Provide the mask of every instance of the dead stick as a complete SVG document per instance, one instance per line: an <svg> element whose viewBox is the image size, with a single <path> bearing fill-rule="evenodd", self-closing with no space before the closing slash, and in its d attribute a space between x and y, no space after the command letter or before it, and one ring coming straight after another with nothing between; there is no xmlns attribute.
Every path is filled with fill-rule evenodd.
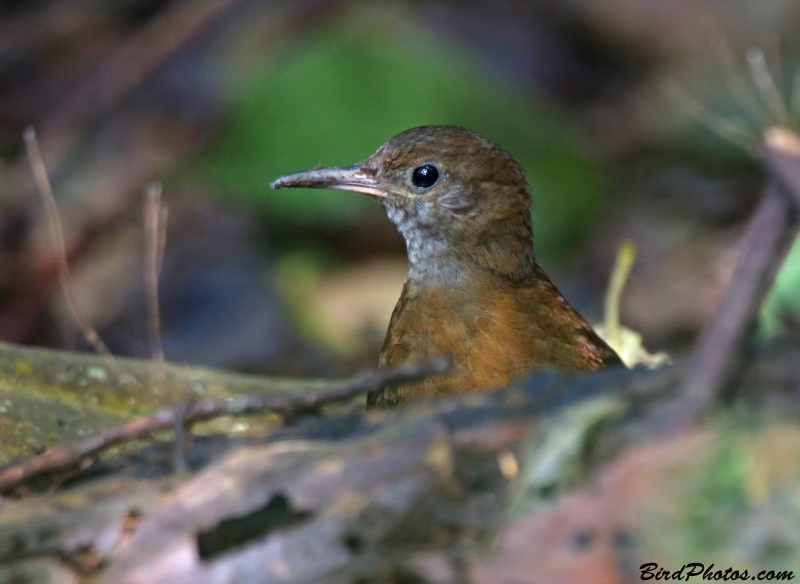
<svg viewBox="0 0 800 584"><path fill-rule="evenodd" d="M164 357L160 326L160 317L158 285L164 253L167 215L167 207L162 202L162 188L160 183L152 183L146 190L143 210L144 214L145 246L145 287L148 330L150 338L152 359L163 365Z"/></svg>
<svg viewBox="0 0 800 584"><path fill-rule="evenodd" d="M190 404L181 411L177 408L161 410L153 414L132 419L101 431L90 437L56 447L26 462L8 468L0 472L0 493L9 491L24 480L74 464L86 457L119 443L140 438L154 432L173 428L178 418L185 424L222 416L238 416L270 411L286 417L293 417L315 411L323 405L344 401L364 393L378 390L383 387L414 381L424 377L447 371L452 365L451 359L443 357L420 363L408 363L391 370L372 372L323 388L308 387L294 390L281 394L257 394L232 398L225 400L202 400Z"/></svg>
<svg viewBox="0 0 800 584"><path fill-rule="evenodd" d="M746 229L741 245L740 258L711 326L705 332L693 366L689 370L683 389L685 398L681 403L680 422L688 422L704 412L726 389L738 367L748 333L754 326L759 309L773 282L784 257L796 234L799 206L795 198L784 185L786 177L777 177L772 173L758 205ZM777 146L768 133L765 142L766 151ZM796 164L800 164L800 157L796 157Z"/></svg>
<svg viewBox="0 0 800 584"><path fill-rule="evenodd" d="M115 367L119 367L110 351L100 337L96 330L80 308L74 294L68 265L65 239L57 205L44 161L41 155L33 127L28 127L23 134L29 162L39 194L45 209L52 244L55 251L61 287L69 310L88 343L100 354L110 358Z"/></svg>

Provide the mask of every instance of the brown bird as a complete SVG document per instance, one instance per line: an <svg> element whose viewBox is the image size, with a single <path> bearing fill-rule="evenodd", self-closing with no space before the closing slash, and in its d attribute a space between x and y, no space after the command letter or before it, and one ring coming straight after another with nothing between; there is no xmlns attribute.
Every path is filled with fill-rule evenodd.
<svg viewBox="0 0 800 584"><path fill-rule="evenodd" d="M342 189L364 193L378 198L406 240L409 264L407 280L392 316L380 357L381 368L450 354L455 364L453 372L417 383L386 389L368 396L368 405L393 405L424 396L438 396L471 390L499 388L541 365L566 370L596 370L622 361L563 297L534 259L530 210L531 200L523 169L504 149L473 132L456 126L424 126L405 131L389 140L373 155L355 167L321 168L280 177L271 186Z"/></svg>

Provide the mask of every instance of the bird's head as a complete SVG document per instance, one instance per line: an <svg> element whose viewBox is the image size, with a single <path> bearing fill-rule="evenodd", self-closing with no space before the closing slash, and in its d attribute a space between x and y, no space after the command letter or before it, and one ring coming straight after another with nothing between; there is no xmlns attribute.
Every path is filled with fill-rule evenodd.
<svg viewBox="0 0 800 584"><path fill-rule="evenodd" d="M379 198L386 208L388 216L398 227L406 239L411 263L436 259L473 259L480 265L498 264L492 256L523 253L532 264L530 209L531 201L522 166L508 153L492 142L469 130L454 126L423 126L408 130L392 138L362 163L350 167L322 168L286 175L273 182L273 188L294 187L339 189L360 192ZM498 265L499 271L510 271Z"/></svg>

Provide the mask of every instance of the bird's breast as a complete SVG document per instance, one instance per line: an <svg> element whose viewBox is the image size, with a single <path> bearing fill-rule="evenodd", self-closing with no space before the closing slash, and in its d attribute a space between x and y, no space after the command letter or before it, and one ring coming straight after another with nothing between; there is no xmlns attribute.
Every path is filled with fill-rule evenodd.
<svg viewBox="0 0 800 584"><path fill-rule="evenodd" d="M387 367L410 361L424 360L438 355L449 354L454 358L456 370L449 378L437 382L443 393L480 388L498 388L527 371L539 361L546 359L547 348L531 315L521 311L517 297L519 292L508 286L494 285L480 281L466 281L459 287L432 284L421 286L407 283L392 318L382 352L381 363Z"/></svg>

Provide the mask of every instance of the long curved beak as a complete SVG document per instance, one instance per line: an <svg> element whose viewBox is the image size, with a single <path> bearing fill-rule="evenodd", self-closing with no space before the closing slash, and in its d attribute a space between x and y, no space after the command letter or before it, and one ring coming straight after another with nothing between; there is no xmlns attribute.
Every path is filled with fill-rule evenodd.
<svg viewBox="0 0 800 584"><path fill-rule="evenodd" d="M351 167L322 168L286 175L279 178L271 184L272 188L323 188L345 190L359 192L379 197L387 197L388 193L380 188L373 175L365 173L360 165L350 166Z"/></svg>

